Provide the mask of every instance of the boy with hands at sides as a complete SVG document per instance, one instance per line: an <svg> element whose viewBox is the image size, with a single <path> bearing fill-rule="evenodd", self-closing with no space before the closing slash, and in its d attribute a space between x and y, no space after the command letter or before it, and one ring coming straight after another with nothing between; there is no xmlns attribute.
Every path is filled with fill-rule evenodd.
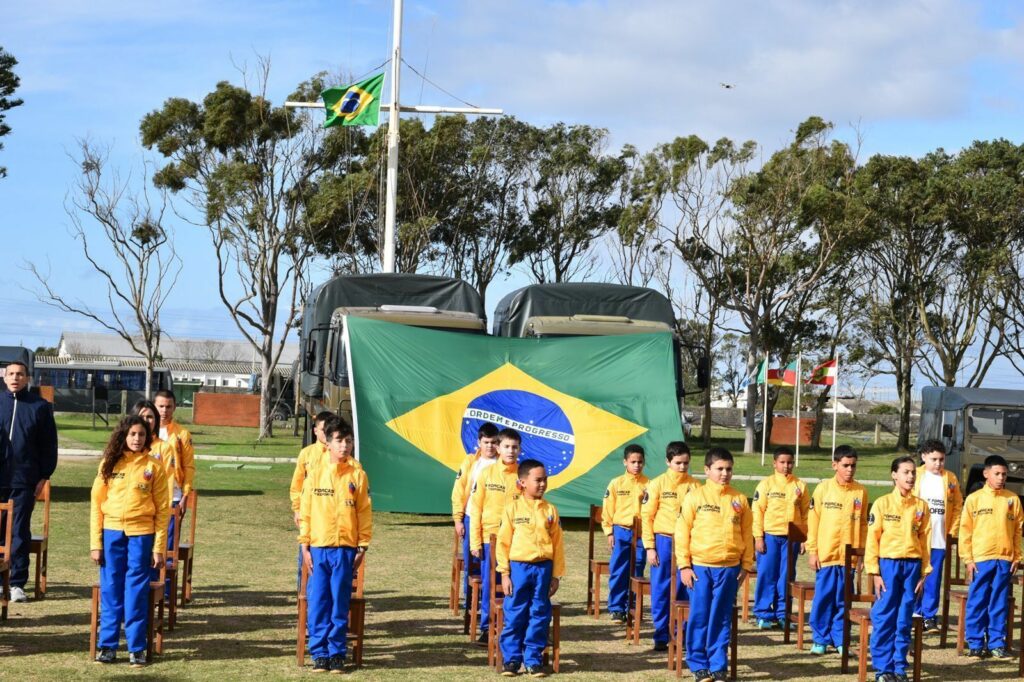
<svg viewBox="0 0 1024 682"><path fill-rule="evenodd" d="M469 610L469 580L471 575L480 575L480 564L472 558L470 547L470 534L468 530L471 523L469 516L469 502L470 494L481 473L494 464L498 456L498 429L493 423L483 423L478 430L478 442L476 452L465 457L454 482L451 495L452 513L456 534L461 538L464 570L463 594L466 601L465 608Z"/></svg>
<svg viewBox="0 0 1024 682"><path fill-rule="evenodd" d="M625 623L629 588L629 569L634 519L640 516L640 506L649 480L643 473L645 462L645 451L640 445L630 444L625 447L623 460L626 473L611 480L604 495L602 513L602 528L606 536L611 554L609 570L608 610L612 620ZM644 571L644 543L637 542L634 576L642 576Z"/></svg>
<svg viewBox="0 0 1024 682"><path fill-rule="evenodd" d="M931 572L929 544L931 532L929 505L913 494L916 476L915 463L913 457L905 456L894 459L890 468L895 490L874 501L869 514L864 566L867 574L872 576L875 598L871 608L872 633L870 639L872 664L876 672L876 682L907 682L907 656L911 643L913 610L917 595L921 592L926 576Z"/></svg>
<svg viewBox="0 0 1024 682"><path fill-rule="evenodd" d="M681 580L689 591L690 610L686 625L686 660L696 682L715 682L728 679L727 666L727 652L731 635L731 614L739 585L754 567L754 552L752 530L752 515L745 495L729 485L733 474L733 457L726 449L712 446L705 455L705 471L707 478L703 487L688 494L683 501L675 532L675 552Z"/></svg>
<svg viewBox="0 0 1024 682"><path fill-rule="evenodd" d="M522 494L504 509L497 536L496 567L502 576L504 623L500 644L503 660L502 676L515 676L524 662L527 675L544 678L546 674L542 667L542 656L547 643L552 611L551 598L558 590L560 579L564 573L564 553L562 531L557 509L543 498L547 483L547 473L542 463L528 458L518 465L518 481Z"/></svg>

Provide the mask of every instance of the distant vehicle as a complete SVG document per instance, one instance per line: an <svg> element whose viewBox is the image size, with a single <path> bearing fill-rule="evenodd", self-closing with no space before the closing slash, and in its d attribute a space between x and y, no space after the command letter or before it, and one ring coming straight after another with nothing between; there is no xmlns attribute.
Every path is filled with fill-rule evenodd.
<svg viewBox="0 0 1024 682"><path fill-rule="evenodd" d="M345 315L352 315L420 327L476 334L486 334L486 315L482 301L474 288L460 279L414 274L384 274L345 275L333 278L313 290L305 305L301 325L299 383L299 401L309 417L323 410L332 410L351 423L352 413L346 352L343 340Z"/></svg>
<svg viewBox="0 0 1024 682"><path fill-rule="evenodd" d="M685 439L688 441L692 438L692 425L689 417L686 412L681 412L681 424Z"/></svg>
<svg viewBox="0 0 1024 682"><path fill-rule="evenodd" d="M34 352L24 347L6 346L0 346L0 368L3 368L12 362L23 362L28 368L28 374L30 377L34 375ZM0 377L4 373L0 371Z"/></svg>
<svg viewBox="0 0 1024 682"><path fill-rule="evenodd" d="M1024 497L1024 391L997 389L947 387L924 387L922 391L922 404L917 444L929 439L941 440L947 447L946 468L957 474L965 495L983 486L983 462L987 456L997 454L1007 460L1009 469L1006 488Z"/></svg>

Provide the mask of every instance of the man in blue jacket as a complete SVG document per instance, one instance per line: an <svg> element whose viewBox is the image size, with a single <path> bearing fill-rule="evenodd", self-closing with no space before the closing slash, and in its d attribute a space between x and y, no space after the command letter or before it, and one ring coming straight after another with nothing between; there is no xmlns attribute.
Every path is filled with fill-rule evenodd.
<svg viewBox="0 0 1024 682"><path fill-rule="evenodd" d="M7 365L4 377L6 388L0 395L0 496L0 502L14 500L11 585L11 602L22 602L27 600L24 590L28 577L29 552L31 545L31 516L36 497L55 470L57 462L57 433L51 405L44 399L28 391L28 368L19 361Z"/></svg>

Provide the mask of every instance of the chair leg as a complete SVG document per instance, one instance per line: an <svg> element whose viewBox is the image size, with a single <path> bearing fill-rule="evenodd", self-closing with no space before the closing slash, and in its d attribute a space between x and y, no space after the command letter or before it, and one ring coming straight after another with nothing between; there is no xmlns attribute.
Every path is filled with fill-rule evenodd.
<svg viewBox="0 0 1024 682"><path fill-rule="evenodd" d="M305 595L299 595L297 602L297 629L296 656L297 664L300 668L304 666L306 644L307 626L307 604Z"/></svg>
<svg viewBox="0 0 1024 682"><path fill-rule="evenodd" d="M35 600L42 599L43 595L42 582L42 551L40 551L35 553L35 570L34 593Z"/></svg>
<svg viewBox="0 0 1024 682"><path fill-rule="evenodd" d="M965 645L965 616L964 612L967 608L963 608L958 616L957 643L957 656L962 656ZM964 606L966 607L966 602L964 602Z"/></svg>
<svg viewBox="0 0 1024 682"><path fill-rule="evenodd" d="M8 619L8 607L10 599L10 568L2 572L2 580L0 580L0 620L5 621Z"/></svg>
<svg viewBox="0 0 1024 682"><path fill-rule="evenodd" d="M594 618L599 619L601 611L601 575L600 573L595 576L594 589Z"/></svg>
<svg viewBox="0 0 1024 682"><path fill-rule="evenodd" d="M100 602L100 589L98 585L93 585L91 596L90 623L90 632L89 653L90 661L95 659L97 649L98 625Z"/></svg>
<svg viewBox="0 0 1024 682"><path fill-rule="evenodd" d="M168 623L168 630L173 631L176 625L176 599L173 598L174 592L174 587L177 583L176 576L177 572L176 569L168 569L167 574L171 586L171 598L165 598L167 603Z"/></svg>
<svg viewBox="0 0 1024 682"><path fill-rule="evenodd" d="M477 639L478 619L478 615L480 603L480 587L479 583L473 583L471 586L472 597L469 618L468 638L471 644Z"/></svg>
<svg viewBox="0 0 1024 682"><path fill-rule="evenodd" d="M674 633L675 649L675 666L676 678L682 677L683 660L684 634L684 621L677 614L676 621L676 629Z"/></svg>
<svg viewBox="0 0 1024 682"><path fill-rule="evenodd" d="M913 682L920 682L922 669L923 637L923 617L914 617L914 645L913 653L914 657L913 666Z"/></svg>
<svg viewBox="0 0 1024 682"><path fill-rule="evenodd" d="M1007 615L1006 634L1006 648L1009 649L1013 647L1013 624L1016 608L1016 599L1011 595L1009 600L1010 604ZM1011 586L1011 593L1012 591L1012 584Z"/></svg>
<svg viewBox="0 0 1024 682"><path fill-rule="evenodd" d="M43 548L41 566L41 587L42 597L45 597L47 589L47 580L48 558L48 547Z"/></svg>
<svg viewBox="0 0 1024 682"><path fill-rule="evenodd" d="M749 611L750 603L749 605L750 591L750 583L753 578L753 576L748 575L743 583L742 592L742 601L741 605L742 611L742 622L749 622Z"/></svg>
<svg viewBox="0 0 1024 682"><path fill-rule="evenodd" d="M805 607L805 601L801 595L799 602L796 631L796 650L803 650L804 642L804 635L806 614Z"/></svg>
<svg viewBox="0 0 1024 682"><path fill-rule="evenodd" d="M868 642L869 638L869 628L868 624L862 621L859 629L858 664L858 682L866 682L867 668Z"/></svg>
<svg viewBox="0 0 1024 682"><path fill-rule="evenodd" d="M553 657L552 666L554 672L557 673L560 671L560 630L561 605L557 605L553 610L553 623L554 629L552 635L552 653Z"/></svg>
<svg viewBox="0 0 1024 682"><path fill-rule="evenodd" d="M730 635L730 672L732 681L737 679L738 640L738 619L737 610L735 607L732 612L732 627Z"/></svg>

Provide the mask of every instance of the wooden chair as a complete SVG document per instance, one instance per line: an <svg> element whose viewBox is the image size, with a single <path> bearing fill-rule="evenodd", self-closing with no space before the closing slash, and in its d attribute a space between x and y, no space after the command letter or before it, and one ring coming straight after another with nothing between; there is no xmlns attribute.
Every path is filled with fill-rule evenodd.
<svg viewBox="0 0 1024 682"><path fill-rule="evenodd" d="M43 508L43 529L40 535L32 535L29 553L35 556L35 580L34 595L36 599L44 599L47 588L48 542L50 522L50 504L51 486L50 481L46 479L42 490L36 498L36 502L42 502Z"/></svg>
<svg viewBox="0 0 1024 682"><path fill-rule="evenodd" d="M463 571L469 569L464 564L464 558L462 552L462 538L458 535L457 531L453 531L454 540L453 545L451 569L451 577L449 599L449 607L453 615L459 615L459 602L462 590L462 579Z"/></svg>
<svg viewBox="0 0 1024 682"><path fill-rule="evenodd" d="M949 620L950 603L955 601L958 611L957 638L957 654L962 655L966 645L966 621L964 617L969 592L967 588L969 584L966 577L966 571L962 572L957 539L947 535L947 555L945 564L943 569L945 585L943 603L943 614L940 639L940 646L946 646ZM1013 641L1013 622L1016 609L1016 600L1011 589L1009 598L1010 602L1007 614L1007 648L1011 648ZM951 590L953 586L965 587L963 590Z"/></svg>
<svg viewBox="0 0 1024 682"><path fill-rule="evenodd" d="M849 673L849 662L852 624L859 626L858 637L858 682L866 682L869 634L872 625L870 605L875 601L873 586L869 586L868 594L864 594L862 590L855 589L855 580L859 586L862 574L855 575L854 571L865 554L864 549L858 549L846 544L844 552L844 604L843 649L841 659L841 670L843 674ZM914 616L911 655L913 659L913 672L912 679L916 682L920 682L923 644L923 619L919 616ZM855 608L855 604L865 604L865 607Z"/></svg>
<svg viewBox="0 0 1024 682"><path fill-rule="evenodd" d="M553 672L558 673L560 669L560 635L561 603L551 601L552 617L549 640L543 654L542 665L547 666L550 662ZM495 643L496 654L495 669L500 671L504 663L502 653L498 642ZM500 636L504 623L504 614L503 609L496 613L496 629Z"/></svg>
<svg viewBox="0 0 1024 682"><path fill-rule="evenodd" d="M1022 596L1021 604L1020 623L1020 627L1019 640L1022 644L1019 654L1019 666L1018 677L1024 677L1024 596ZM1015 582L1023 587L1024 587L1024 575L1018 576Z"/></svg>
<svg viewBox="0 0 1024 682"><path fill-rule="evenodd" d="M502 584L496 571L497 563L496 557L497 539L495 534L490 535L489 572L491 583L489 606L488 638L487 645L487 664L500 669L498 661L500 657L500 648L497 641L501 631L500 624L503 624L503 604L504 596Z"/></svg>
<svg viewBox="0 0 1024 682"><path fill-rule="evenodd" d="M181 502L191 512L190 517L188 540L180 542L177 557L181 567L181 575L182 579L180 597L180 607L192 602L193 569L197 515L197 492L194 488ZM177 586L172 585L172 590Z"/></svg>
<svg viewBox="0 0 1024 682"><path fill-rule="evenodd" d="M179 503L178 508L172 508L171 512L174 516L174 530L171 538L172 542L171 547L167 552L165 571L169 588L167 588L167 626L169 631L173 631L176 625L177 603L176 589L177 585L177 575L180 562L179 554L181 533L183 520L187 510L187 497Z"/></svg>
<svg viewBox="0 0 1024 682"><path fill-rule="evenodd" d="M633 520L629 560L629 587L630 591L626 600L632 593L633 601L632 608L627 604L626 643L638 645L640 640L640 632L643 614L644 597L651 595L651 587L649 578L634 575L636 567L636 547L640 540L641 528L641 520L637 517Z"/></svg>
<svg viewBox="0 0 1024 682"><path fill-rule="evenodd" d="M740 605L742 622L747 623L750 619L751 597L751 590L752 584L757 580L757 574L756 569L748 573L741 588Z"/></svg>
<svg viewBox="0 0 1024 682"><path fill-rule="evenodd" d="M796 624L796 648L802 651L804 644L804 635L808 614L807 605L813 601L815 586L814 581L796 581L797 561L799 554L799 545L807 540L806 533L794 524L790 523L788 529L788 536L790 547L788 573L786 584L786 616L784 620L784 643L788 644L791 638L790 629L792 625ZM793 615L793 604L795 600L797 607L797 613Z"/></svg>
<svg viewBox="0 0 1024 682"><path fill-rule="evenodd" d="M163 654L165 614L165 605L168 600L165 597L165 583L167 575L166 563L161 567L157 579L149 582L147 641L147 660L152 661L154 653ZM98 581L92 585L91 603L89 659L94 660L96 656L101 603L100 586Z"/></svg>
<svg viewBox="0 0 1024 682"><path fill-rule="evenodd" d="M599 529L603 538L603 532L601 524L603 508L599 505L590 505L589 527L587 601L585 613L591 615L596 619L600 617L601 603L601 577L609 575L609 560L600 560L595 557L595 537Z"/></svg>
<svg viewBox="0 0 1024 682"><path fill-rule="evenodd" d="M470 591L468 598L470 602L470 607L464 615L464 634L467 634L470 643L474 643L477 639L482 589L482 575L475 575L470 577L469 583Z"/></svg>
<svg viewBox="0 0 1024 682"><path fill-rule="evenodd" d="M0 621L6 621L8 617L8 606L10 598L10 587L12 552L12 539L14 504L13 500L6 502L0 503L0 527L4 527L3 542L0 546Z"/></svg>
<svg viewBox="0 0 1024 682"><path fill-rule="evenodd" d="M364 588L367 565L367 557L364 553L362 563L353 576L352 593L350 601L348 631L348 641L349 657L355 666L361 666L363 658L366 605ZM307 641L307 587L309 576L309 570L303 562L297 599L297 631L296 658L298 667L304 667Z"/></svg>

